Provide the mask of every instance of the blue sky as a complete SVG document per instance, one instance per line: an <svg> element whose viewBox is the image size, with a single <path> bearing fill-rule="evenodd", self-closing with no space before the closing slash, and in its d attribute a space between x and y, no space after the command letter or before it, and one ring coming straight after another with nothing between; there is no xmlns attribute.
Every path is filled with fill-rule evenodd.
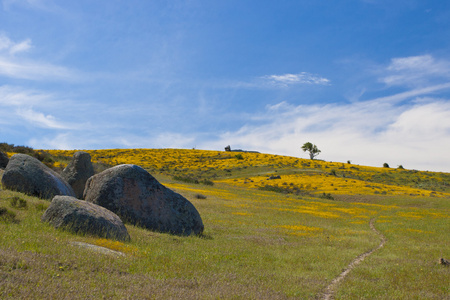
<svg viewBox="0 0 450 300"><path fill-rule="evenodd" d="M304 142L313 142L323 151L317 159L378 166L386 162L392 167L450 172L450 1L382 0L314 0L278 1L228 0L112 1L0 0L0 141L46 149L165 148L193 148L209 150L223 150L225 146L242 149L308 158L300 148Z"/></svg>

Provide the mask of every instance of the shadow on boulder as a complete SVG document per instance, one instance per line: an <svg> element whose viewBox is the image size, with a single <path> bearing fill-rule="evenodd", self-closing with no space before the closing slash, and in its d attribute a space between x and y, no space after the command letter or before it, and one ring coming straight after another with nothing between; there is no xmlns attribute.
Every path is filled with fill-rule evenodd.
<svg viewBox="0 0 450 300"><path fill-rule="evenodd" d="M0 153L0 168L2 169L6 168L7 164L8 164L9 160L8 156L5 153L1 152Z"/></svg>

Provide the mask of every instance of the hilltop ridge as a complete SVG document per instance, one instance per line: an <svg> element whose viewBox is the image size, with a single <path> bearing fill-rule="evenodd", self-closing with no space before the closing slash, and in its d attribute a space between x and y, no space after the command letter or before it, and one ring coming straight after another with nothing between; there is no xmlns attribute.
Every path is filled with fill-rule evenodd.
<svg viewBox="0 0 450 300"><path fill-rule="evenodd" d="M137 164L152 173L158 173L166 176L190 178L194 181L209 181L253 188L275 187L279 192L294 193L301 191L311 194L367 194L425 196L434 196L445 197L450 196L450 173L411 170L400 168L372 167L356 165L348 163L328 162L321 160L313 160L294 157L253 152L239 152L185 149L108 149L104 150L82 150L90 153L93 161L99 164L112 166L120 164ZM53 158L55 166L63 169L76 150L46 150ZM281 180L266 180L274 174L281 176Z"/></svg>

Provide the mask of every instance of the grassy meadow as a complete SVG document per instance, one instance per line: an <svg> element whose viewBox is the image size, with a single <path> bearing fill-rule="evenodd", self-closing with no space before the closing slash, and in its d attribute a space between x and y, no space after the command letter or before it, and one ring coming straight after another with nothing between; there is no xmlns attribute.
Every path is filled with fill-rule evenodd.
<svg viewBox="0 0 450 300"><path fill-rule="evenodd" d="M379 168L264 154L174 149L117 149L113 150L88 150L98 170L124 163L136 164L146 169L163 184L181 194L194 204L203 219L205 230L202 236L182 237L150 231L126 224L132 240L126 243L86 236L79 236L55 229L39 220L50 202L15 192L0 189L0 299L35 298L96 299L100 298L137 299L319 299L324 290L355 257L380 245L380 236L370 228L369 223L372 219L376 229L386 237L386 243L350 272L335 290L335 299L450 299L450 268L437 263L440 257L450 259L450 174L391 168ZM46 163L60 170L66 166L75 151L51 150L52 159ZM74 242L83 242L119 251L126 255L104 254L77 246Z"/></svg>

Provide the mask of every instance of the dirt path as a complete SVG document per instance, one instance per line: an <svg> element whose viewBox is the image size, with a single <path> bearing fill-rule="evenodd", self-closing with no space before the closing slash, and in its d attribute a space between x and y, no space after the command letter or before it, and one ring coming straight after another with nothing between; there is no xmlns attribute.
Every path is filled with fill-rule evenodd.
<svg viewBox="0 0 450 300"><path fill-rule="evenodd" d="M374 252L383 247L386 242L386 237L375 228L374 223L375 219L371 219L369 224L371 229L381 238L380 244L376 247L358 256L329 284L319 296L318 298L326 300L333 299L336 289L339 284L350 272L353 269L367 257L371 255Z"/></svg>

